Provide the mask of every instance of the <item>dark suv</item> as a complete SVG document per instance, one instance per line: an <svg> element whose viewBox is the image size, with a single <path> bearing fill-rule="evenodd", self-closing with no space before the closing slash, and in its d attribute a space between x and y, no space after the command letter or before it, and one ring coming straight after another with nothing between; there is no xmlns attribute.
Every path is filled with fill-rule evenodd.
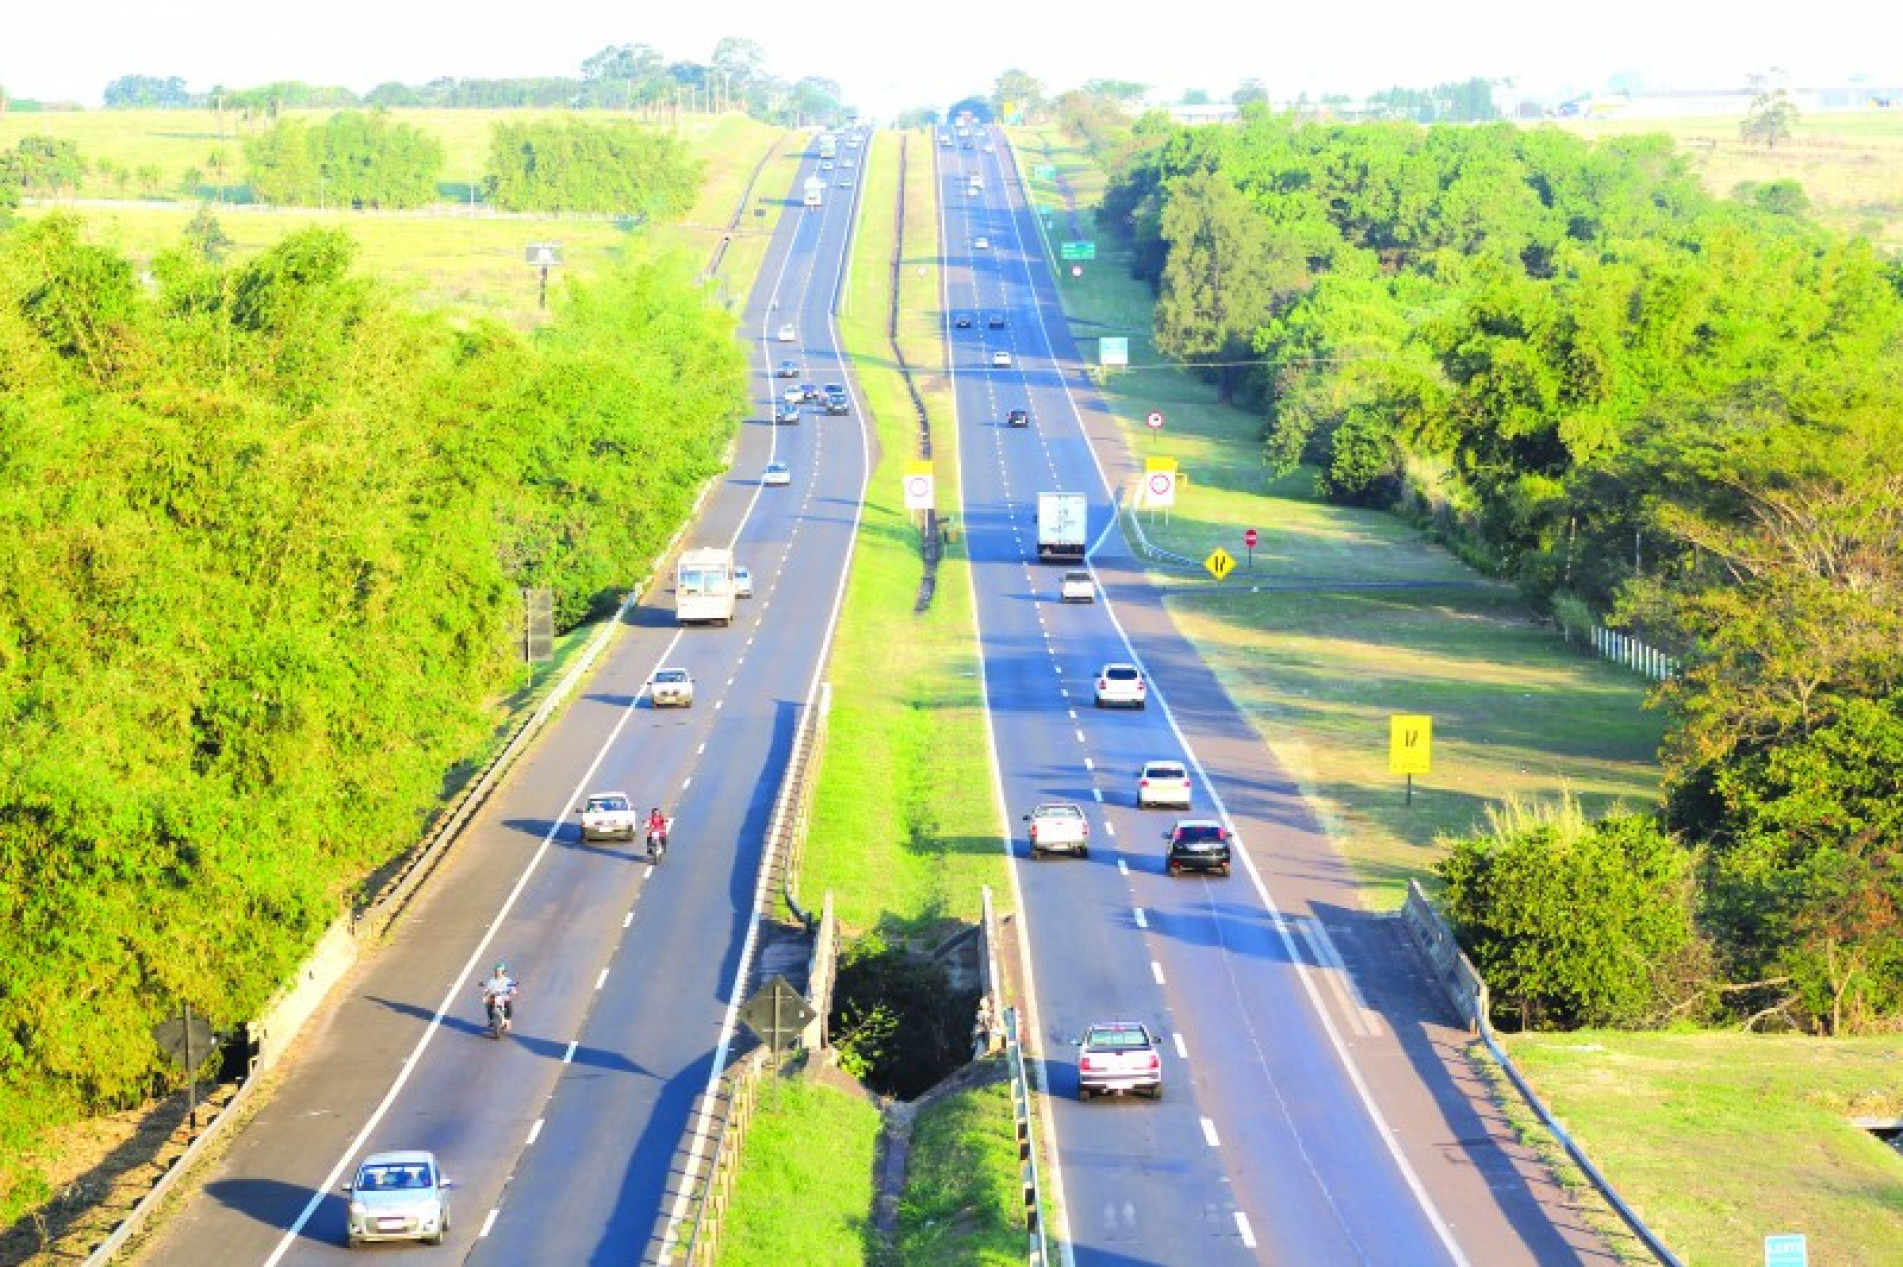
<svg viewBox="0 0 1903 1267"><path fill-rule="evenodd" d="M844 386L840 384L826 384L823 390L825 397L825 412L830 415L847 415L850 410L849 400Z"/></svg>
<svg viewBox="0 0 1903 1267"><path fill-rule="evenodd" d="M992 329L1006 329L1007 322L1005 313L993 311L987 315L987 328Z"/></svg>
<svg viewBox="0 0 1903 1267"><path fill-rule="evenodd" d="M1231 844L1226 829L1214 820L1182 819L1163 837L1168 841L1167 872L1173 876L1192 871L1211 872L1223 876L1229 875L1231 868Z"/></svg>
<svg viewBox="0 0 1903 1267"><path fill-rule="evenodd" d="M1029 426L1029 418L1028 411L1024 409L1012 409L1007 412L1006 423L1007 427L1024 428Z"/></svg>

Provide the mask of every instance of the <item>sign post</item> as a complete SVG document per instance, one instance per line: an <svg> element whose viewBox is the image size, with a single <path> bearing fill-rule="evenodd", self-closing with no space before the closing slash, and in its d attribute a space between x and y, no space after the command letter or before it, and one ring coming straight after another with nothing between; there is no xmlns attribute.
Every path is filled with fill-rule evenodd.
<svg viewBox="0 0 1903 1267"><path fill-rule="evenodd" d="M1415 774L1425 775L1431 772L1432 718L1428 715L1391 715L1389 769L1392 774L1406 775L1406 804L1411 806L1413 778Z"/></svg>

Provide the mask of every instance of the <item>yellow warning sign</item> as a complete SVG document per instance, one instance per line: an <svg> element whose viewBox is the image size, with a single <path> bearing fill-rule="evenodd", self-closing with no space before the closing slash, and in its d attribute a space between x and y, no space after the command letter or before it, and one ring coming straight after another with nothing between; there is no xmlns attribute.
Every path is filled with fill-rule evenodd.
<svg viewBox="0 0 1903 1267"><path fill-rule="evenodd" d="M1391 736L1389 766L1391 774L1424 775L1431 773L1432 719L1430 715L1391 715Z"/></svg>
<svg viewBox="0 0 1903 1267"><path fill-rule="evenodd" d="M1212 551L1203 562L1205 569L1217 580L1223 580L1236 567L1236 559L1220 546Z"/></svg>

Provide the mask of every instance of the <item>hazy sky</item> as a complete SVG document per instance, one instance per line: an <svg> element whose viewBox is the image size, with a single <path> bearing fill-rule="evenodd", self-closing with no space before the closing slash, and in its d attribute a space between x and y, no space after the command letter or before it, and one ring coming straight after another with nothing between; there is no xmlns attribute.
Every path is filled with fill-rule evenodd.
<svg viewBox="0 0 1903 1267"><path fill-rule="evenodd" d="M1293 4L1285 0L1101 0L1091 3L924 4L869 0L667 0L535 0L8 0L0 32L0 82L12 95L99 104L105 84L124 73L182 77L193 91L293 79L366 90L385 80L578 74L581 61L609 44L648 43L670 60L709 61L717 40L732 35L757 41L772 73L789 80L816 73L839 81L850 103L878 116L990 90L1001 69L1025 69L1054 93L1097 77L1149 83L1160 101L1200 88L1219 100L1248 76L1261 79L1277 99L1339 91L1358 96L1396 85L1420 87L1473 77L1512 78L1526 91L1544 95L1596 88L1620 72L1676 87L1741 86L1747 75L1780 67L1798 87L1864 75L1887 85L1903 82L1903 0L1375 0Z"/></svg>

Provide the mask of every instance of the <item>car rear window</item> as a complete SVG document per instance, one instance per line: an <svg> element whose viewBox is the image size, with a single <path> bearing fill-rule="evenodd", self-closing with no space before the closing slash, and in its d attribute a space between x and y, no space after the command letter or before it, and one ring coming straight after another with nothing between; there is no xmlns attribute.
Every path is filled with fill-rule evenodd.
<svg viewBox="0 0 1903 1267"><path fill-rule="evenodd" d="M1221 828L1213 826L1192 826L1179 828L1176 834L1177 842L1186 844L1210 842L1218 842L1222 839Z"/></svg>
<svg viewBox="0 0 1903 1267"><path fill-rule="evenodd" d="M1185 768L1177 765L1153 764L1145 768L1144 777L1155 779L1182 779L1187 777Z"/></svg>
<svg viewBox="0 0 1903 1267"><path fill-rule="evenodd" d="M1092 1030L1086 1045L1093 1050L1120 1050L1141 1049L1149 1046L1147 1035L1140 1029L1132 1028Z"/></svg>
<svg viewBox="0 0 1903 1267"><path fill-rule="evenodd" d="M1128 681L1137 679L1139 675L1136 669L1129 667L1111 667L1106 670L1105 677L1110 680L1117 681Z"/></svg>

